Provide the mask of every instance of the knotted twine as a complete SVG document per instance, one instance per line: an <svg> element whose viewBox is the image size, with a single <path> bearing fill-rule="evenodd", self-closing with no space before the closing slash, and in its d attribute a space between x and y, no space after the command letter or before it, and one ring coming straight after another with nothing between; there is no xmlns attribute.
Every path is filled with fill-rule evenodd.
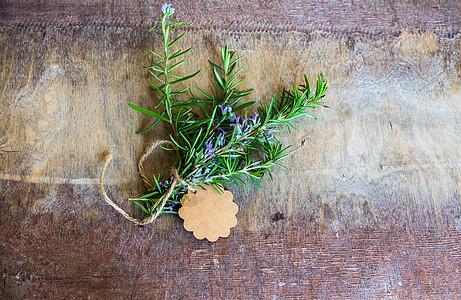
<svg viewBox="0 0 461 300"><path fill-rule="evenodd" d="M103 195L106 202L121 214L127 219L134 223L138 225L144 225L152 223L161 213L168 199L172 194L177 186L178 182L182 184L192 191L195 191L193 187L189 186L185 181L181 179L176 168L172 168L173 181L169 189L159 200L161 202L159 207L155 213L143 220L133 217L113 202L109 197L106 192L104 188L103 183L104 174L108 164L112 158L112 154L106 154L105 162L102 169L100 176L100 190ZM138 171L147 189L152 188L152 185L147 178L144 173L143 163L146 158L152 153L155 148L164 144L169 144L176 148L172 142L165 140L156 140L148 147L140 158L138 164Z"/></svg>

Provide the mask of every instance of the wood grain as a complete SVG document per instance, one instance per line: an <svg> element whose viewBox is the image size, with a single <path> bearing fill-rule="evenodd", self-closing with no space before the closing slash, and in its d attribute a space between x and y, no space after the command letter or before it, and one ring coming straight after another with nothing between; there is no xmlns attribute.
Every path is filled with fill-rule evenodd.
<svg viewBox="0 0 461 300"><path fill-rule="evenodd" d="M179 19L189 21L190 28L203 29L212 29L236 31L269 31L273 32L290 31L311 32L315 30L322 30L331 34L358 33L369 36L398 35L403 31L431 31L446 37L453 37L460 32L461 22L461 2L456 0L428 0L410 1L396 0L384 1L362 0L348 0L336 1L332 0L314 1L285 0L277 1L217 1L213 0L201 1L178 0L172 4L178 8L175 14ZM0 3L0 23L24 27L30 26L43 27L58 23L65 28L70 24L88 26L111 27L129 27L150 26L157 21L157 14L163 3L162 1L124 1L108 3L102 0L72 1L7 0Z"/></svg>
<svg viewBox="0 0 461 300"><path fill-rule="evenodd" d="M157 17L161 2L65 2L3 1L0 5L0 185L0 272L0 299L134 298L161 299L270 299L311 298L394 299L459 298L461 287L461 134L461 46L459 1L417 1L229 2L176 2L178 16L192 22L182 47L194 46L183 74L203 69L195 83L207 90L211 89L207 59L217 60L220 47L225 45L245 55L243 76L246 88L256 88L251 99L264 102L284 87L301 82L304 72L312 79L322 72L330 83L326 101L331 108L313 112L319 119L298 121L295 133L277 136L285 143L297 145L307 138L307 146L284 162L291 170L276 169L274 180L263 179L264 190L252 185L246 190L228 184L239 206L238 224L229 237L214 244L194 239L176 216L163 216L151 226L135 227L104 203L96 184L106 150L114 153L114 161L108 168L106 185L111 196L119 201L142 190L142 182L136 172L136 161L151 139L169 137L162 126L142 136L133 133L151 121L125 105L129 102L152 109L156 105L143 67L150 57L147 48L158 49L159 39L147 32L148 25ZM170 154L158 150L150 160L149 172L159 172L174 163ZM124 207L141 217L142 213L125 202Z"/></svg>

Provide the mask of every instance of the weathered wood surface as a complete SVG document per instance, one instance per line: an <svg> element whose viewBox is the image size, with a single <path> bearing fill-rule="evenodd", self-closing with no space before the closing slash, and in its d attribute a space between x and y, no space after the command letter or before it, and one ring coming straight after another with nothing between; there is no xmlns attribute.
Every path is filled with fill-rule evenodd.
<svg viewBox="0 0 461 300"><path fill-rule="evenodd" d="M191 28L222 29L242 32L253 31L293 31L308 32L319 29L333 34L356 33L372 36L386 34L397 35L402 31L432 31L445 36L452 37L460 31L461 23L461 4L458 0L414 1L394 0L390 1L352 0L294 1L290 0L270 1L200 1L178 0L173 5L182 8L174 13L179 19L188 21ZM88 25L129 27L150 26L154 21L161 4L157 1L122 1L110 4L103 0L95 1L69 1L9 0L0 4L1 23L19 26L32 26L43 27L49 24L59 23L65 26L69 24L88 26Z"/></svg>
<svg viewBox="0 0 461 300"><path fill-rule="evenodd" d="M316 110L317 120L297 121L298 131L280 138L287 143L298 144L306 137L309 145L285 162L291 171L277 170L273 181L262 180L263 191L252 185L248 191L229 184L240 206L239 223L229 237L214 244L195 240L176 216L163 216L151 226L135 227L104 203L96 185L105 150L113 152L115 159L108 169L107 188L114 198L121 199L143 189L135 168L137 158L152 138L165 138L168 134L160 128L141 136L133 134L150 120L127 107L127 101L153 108L154 102L143 66L149 59L147 48L156 48L159 40L145 30L158 16L161 3L136 1L114 3L82 1L78 4L32 1L3 1L0 5L0 227L0 299L66 298L167 299L302 298L398 298L459 298L461 289L461 134L461 72L460 1L393 1L223 2L206 1L176 2L177 14L193 23L183 46L194 46L186 72L200 68L204 70L196 82L209 89L208 58L216 59L220 47L226 44L245 56L245 85L256 88L252 98L264 101L287 85L300 82L303 72L312 78L321 71L329 79L328 110ZM172 158L159 151L152 160L152 170L166 169Z"/></svg>

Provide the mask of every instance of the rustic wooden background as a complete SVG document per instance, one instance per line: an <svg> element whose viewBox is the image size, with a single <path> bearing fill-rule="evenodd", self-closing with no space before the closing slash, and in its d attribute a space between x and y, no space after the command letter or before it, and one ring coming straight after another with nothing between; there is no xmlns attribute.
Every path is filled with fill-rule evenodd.
<svg viewBox="0 0 461 300"><path fill-rule="evenodd" d="M330 83L326 101L331 108L316 111L317 120L304 119L296 123L298 130L291 135L278 136L287 143L296 145L306 138L309 145L285 162L291 171L276 170L274 180L262 180L263 190L252 184L248 190L228 185L240 207L239 223L228 238L212 243L196 240L176 216L163 216L151 226L135 227L104 203L96 184L106 150L113 152L115 160L109 167L106 184L111 196L120 200L143 189L135 168L138 157L152 138L165 138L168 134L160 127L144 135L133 134L150 120L127 106L127 101L152 108L155 102L147 81L148 48L158 49L159 39L148 32L149 26L159 18L162 2L152 0L118 1L0 1L0 6L0 249L0 299L65 299L74 298L119 299L243 299L334 298L444 299L461 297L461 150L461 1L440 0L336 1L173 1L177 18L189 21L188 34L181 47L194 46L184 73L200 68L204 70L195 82L208 90L211 75L206 59L217 59L219 49L226 44L245 56L243 76L247 87L255 87L253 99L266 102L273 93L300 81L304 72L312 79L322 72ZM172 158L159 150L151 160L151 171L157 172L172 162ZM127 209L140 216L135 207L125 204Z"/></svg>

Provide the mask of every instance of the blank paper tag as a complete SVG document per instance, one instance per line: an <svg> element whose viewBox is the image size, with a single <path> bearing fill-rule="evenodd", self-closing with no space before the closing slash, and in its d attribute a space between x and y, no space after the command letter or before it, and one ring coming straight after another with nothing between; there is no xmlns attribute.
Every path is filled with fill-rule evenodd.
<svg viewBox="0 0 461 300"><path fill-rule="evenodd" d="M226 191L222 188L221 194L211 186L204 185L205 190L199 187L195 187L195 195L190 189L181 201L182 206L178 212L179 216L184 220L184 228L188 231L192 231L194 235L197 239L201 239L205 238L211 242L217 241L219 237L227 237L230 233L230 228L235 227L237 223L236 214L238 211L238 206L233 201L233 196L231 192Z"/></svg>

